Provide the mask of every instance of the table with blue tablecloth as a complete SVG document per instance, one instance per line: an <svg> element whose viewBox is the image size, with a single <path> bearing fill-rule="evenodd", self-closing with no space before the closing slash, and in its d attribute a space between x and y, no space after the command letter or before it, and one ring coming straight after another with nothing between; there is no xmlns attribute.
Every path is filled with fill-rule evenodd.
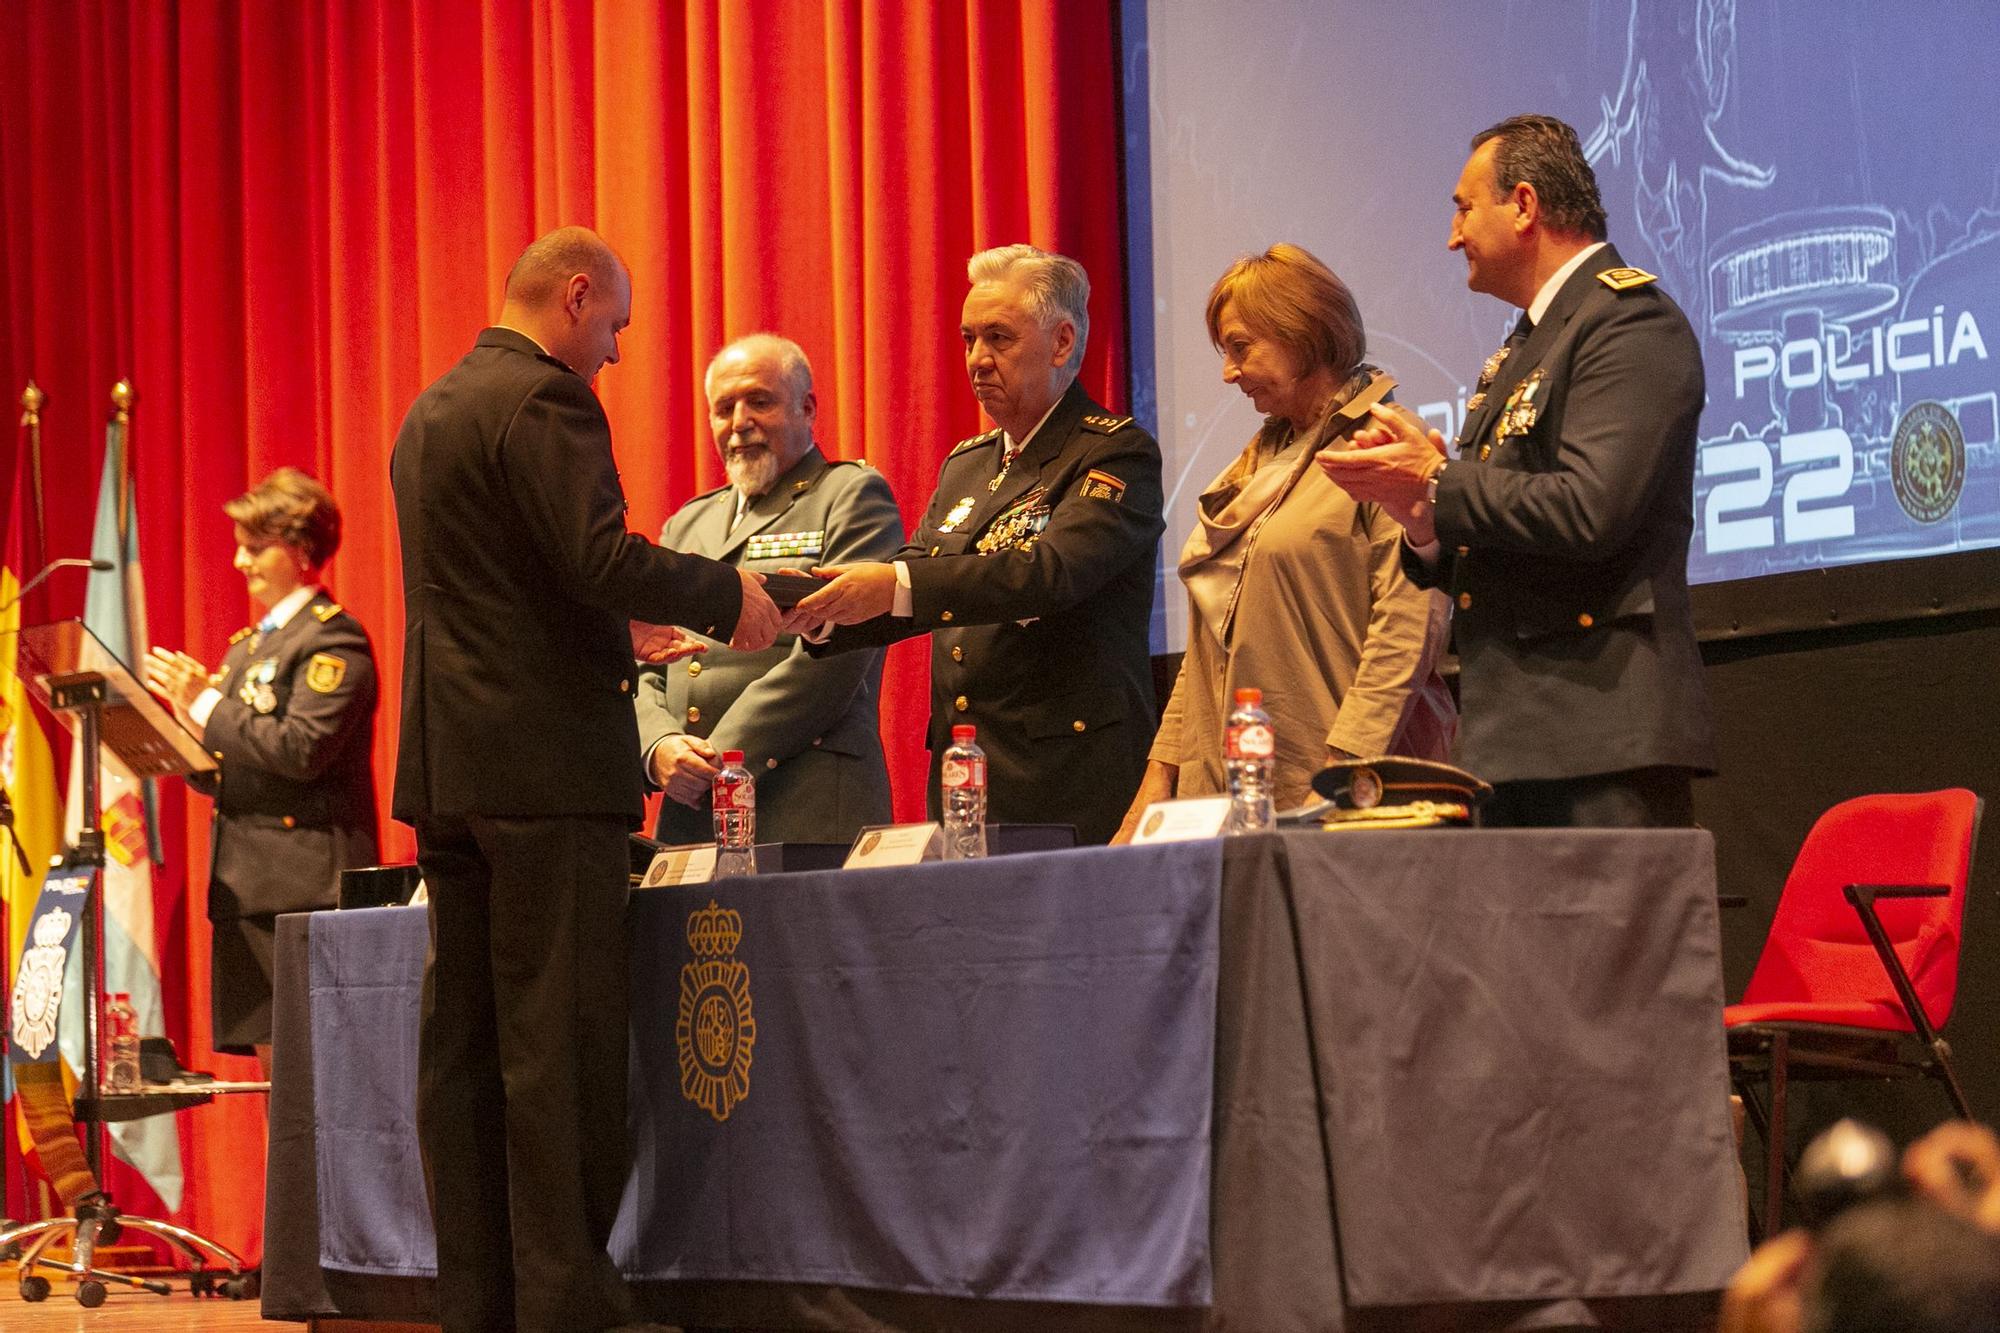
<svg viewBox="0 0 2000 1333"><path fill-rule="evenodd" d="M632 1171L611 1250L655 1317L702 1326L772 1329L1259 1329L1260 1333L1379 1328L1702 1327L1745 1245L1728 1105L1712 843L1704 832L1289 833L1151 847L1097 848L900 868L773 875L633 894ZM425 1319L435 1257L414 1130L415 1062L426 927L422 908L287 917L280 922L264 1296L265 1316Z"/></svg>

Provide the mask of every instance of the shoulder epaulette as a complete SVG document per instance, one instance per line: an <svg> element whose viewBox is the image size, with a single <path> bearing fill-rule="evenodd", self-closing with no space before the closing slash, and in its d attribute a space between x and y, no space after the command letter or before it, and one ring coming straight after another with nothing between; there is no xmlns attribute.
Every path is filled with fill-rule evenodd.
<svg viewBox="0 0 2000 1333"><path fill-rule="evenodd" d="M1001 438L1003 431L996 429L960 442L950 452L947 457L953 456L979 446L996 441Z"/></svg>
<svg viewBox="0 0 2000 1333"><path fill-rule="evenodd" d="M228 646L233 646L237 643L251 636L254 632L254 627L245 626L232 634L227 640Z"/></svg>
<svg viewBox="0 0 2000 1333"><path fill-rule="evenodd" d="M1116 416L1108 414L1087 414L1082 419L1083 428L1100 434L1113 435L1134 423L1131 416Z"/></svg>
<svg viewBox="0 0 2000 1333"><path fill-rule="evenodd" d="M323 623L330 621L333 617L341 613L343 609L342 604L335 602L314 605L311 609L316 619Z"/></svg>
<svg viewBox="0 0 2000 1333"><path fill-rule="evenodd" d="M1597 280L1613 290L1619 292L1647 285L1658 281L1658 276L1633 267L1619 267L1605 270L1596 275Z"/></svg>

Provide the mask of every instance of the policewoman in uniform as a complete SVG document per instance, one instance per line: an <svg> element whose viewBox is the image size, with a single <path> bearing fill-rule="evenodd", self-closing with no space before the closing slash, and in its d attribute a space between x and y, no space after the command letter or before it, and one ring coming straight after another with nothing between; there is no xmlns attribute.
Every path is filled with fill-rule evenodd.
<svg viewBox="0 0 2000 1333"><path fill-rule="evenodd" d="M376 800L371 755L378 685L367 632L321 587L321 573L341 544L341 513L330 492L306 473L286 466L222 508L234 524L235 563L262 618L232 636L220 669L213 674L186 654L155 648L145 667L150 686L167 697L218 762L218 773L194 784L215 800L208 910L214 929L212 957L213 1044L218 1051L258 1055L268 1073L271 1035L272 947L276 914L333 907L339 870L377 860Z"/></svg>

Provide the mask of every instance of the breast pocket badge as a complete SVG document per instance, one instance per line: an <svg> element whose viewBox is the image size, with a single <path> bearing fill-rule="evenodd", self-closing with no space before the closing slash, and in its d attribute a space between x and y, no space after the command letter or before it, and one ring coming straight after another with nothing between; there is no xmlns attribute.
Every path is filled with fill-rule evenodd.
<svg viewBox="0 0 2000 1333"><path fill-rule="evenodd" d="M1493 450L1510 438L1524 436L1532 430L1538 418L1539 410L1536 400L1546 378L1546 372L1538 367L1513 388L1498 415L1490 442L1480 448L1479 457L1482 461L1488 458Z"/></svg>
<svg viewBox="0 0 2000 1333"><path fill-rule="evenodd" d="M240 701L262 716L275 712L277 701L274 685L278 662L273 658L255 661L246 670L243 682L238 691Z"/></svg>
<svg viewBox="0 0 2000 1333"><path fill-rule="evenodd" d="M953 505L937 528L938 532L949 533L955 530L966 518L975 506L974 497L967 496L959 500Z"/></svg>
<svg viewBox="0 0 2000 1333"><path fill-rule="evenodd" d="M1036 488L996 519L979 538L976 546L980 554L987 554L1007 550L1031 550L1051 518L1051 508L1046 502L1046 490Z"/></svg>

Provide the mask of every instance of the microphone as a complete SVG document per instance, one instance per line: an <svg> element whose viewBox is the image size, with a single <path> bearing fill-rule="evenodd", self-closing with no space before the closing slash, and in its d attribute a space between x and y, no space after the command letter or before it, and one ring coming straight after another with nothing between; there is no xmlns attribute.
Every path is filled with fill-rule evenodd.
<svg viewBox="0 0 2000 1333"><path fill-rule="evenodd" d="M58 570L69 568L82 568L97 572L115 572L116 566L112 561L104 559L62 558L51 562L20 587L15 596L0 606L0 613L8 610L20 602L25 595Z"/></svg>

